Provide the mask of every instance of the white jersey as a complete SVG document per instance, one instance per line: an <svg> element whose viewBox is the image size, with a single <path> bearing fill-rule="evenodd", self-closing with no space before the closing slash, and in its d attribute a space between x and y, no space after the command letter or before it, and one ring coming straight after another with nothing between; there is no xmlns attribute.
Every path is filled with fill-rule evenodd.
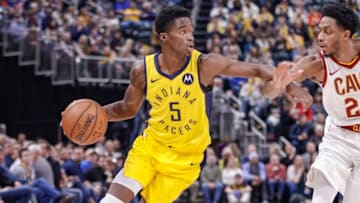
<svg viewBox="0 0 360 203"><path fill-rule="evenodd" d="M346 64L338 62L335 58L331 57L324 57L321 53L320 55L323 61L324 67L323 94L323 101L324 107L334 124L340 126L347 126L351 125L360 124L360 65L359 58L360 60L360 55L355 58L352 62Z"/></svg>

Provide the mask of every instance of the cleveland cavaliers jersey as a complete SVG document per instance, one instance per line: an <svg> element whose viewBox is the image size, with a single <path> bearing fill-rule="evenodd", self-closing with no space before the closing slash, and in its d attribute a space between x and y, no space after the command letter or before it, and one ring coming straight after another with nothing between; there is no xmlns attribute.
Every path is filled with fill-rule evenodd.
<svg viewBox="0 0 360 203"><path fill-rule="evenodd" d="M148 105L148 113L147 126L144 131L144 135L150 136L160 143L172 149L187 153L202 153L210 143L209 126L209 122L207 112L207 103L205 90L201 84L199 76L198 59L201 53L193 49L191 56L187 57L185 63L181 69L172 75L168 75L160 70L158 61L159 53L151 55L145 57L146 91L146 98Z"/></svg>
<svg viewBox="0 0 360 203"><path fill-rule="evenodd" d="M360 60L360 55L355 58L352 62L348 63L341 63L332 57L325 57L320 54L323 61L324 66L324 80L322 85L323 87L323 101L324 107L331 119L336 125L341 126L345 126L357 124L360 124L360 65L359 58Z"/></svg>

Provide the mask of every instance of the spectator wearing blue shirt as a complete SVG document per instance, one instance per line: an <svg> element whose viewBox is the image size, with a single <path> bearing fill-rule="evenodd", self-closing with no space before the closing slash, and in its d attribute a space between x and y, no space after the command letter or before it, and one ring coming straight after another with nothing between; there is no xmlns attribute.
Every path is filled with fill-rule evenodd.
<svg viewBox="0 0 360 203"><path fill-rule="evenodd" d="M297 153L301 154L305 152L306 145L312 125L308 122L307 117L307 115L301 115L297 123L292 125L290 128L289 136L291 140L292 143L296 148Z"/></svg>
<svg viewBox="0 0 360 203"><path fill-rule="evenodd" d="M252 151L249 155L249 162L248 162L243 165L244 179L250 184L253 189L251 193L251 202L261 202L268 199L267 198L266 188L265 186L266 176L265 167L263 163L259 161L259 157L257 153Z"/></svg>

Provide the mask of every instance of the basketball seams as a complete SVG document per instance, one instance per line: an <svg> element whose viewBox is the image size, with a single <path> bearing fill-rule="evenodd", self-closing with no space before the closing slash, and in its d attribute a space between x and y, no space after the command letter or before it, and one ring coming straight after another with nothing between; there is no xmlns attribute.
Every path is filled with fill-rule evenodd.
<svg viewBox="0 0 360 203"><path fill-rule="evenodd" d="M76 100L72 103L71 103L69 107L65 109L64 114L65 116L66 114L66 113L70 111L70 110L76 106L76 104L82 101L86 101L91 102L91 100L87 99L79 99L81 100Z"/></svg>
<svg viewBox="0 0 360 203"><path fill-rule="evenodd" d="M92 128L88 135L89 136L84 137L86 138L81 141L81 142L85 144L89 144L85 142L90 138L91 138L91 136L97 124L98 115L98 111L99 105L96 104L98 103L94 103L96 107L96 111L95 120L93 121L94 123Z"/></svg>
<svg viewBox="0 0 360 203"><path fill-rule="evenodd" d="M82 117L87 111L91 106L92 104L89 100L89 104L88 107L86 107L78 118L74 125L73 126L70 134L70 138L73 139L73 135L72 135L74 131L75 128Z"/></svg>
<svg viewBox="0 0 360 203"><path fill-rule="evenodd" d="M96 143L104 134L107 128L107 117L106 113L100 104L90 99L82 99L73 101L64 111L63 116L63 126L64 133L68 138L71 141L79 145L90 145Z"/></svg>

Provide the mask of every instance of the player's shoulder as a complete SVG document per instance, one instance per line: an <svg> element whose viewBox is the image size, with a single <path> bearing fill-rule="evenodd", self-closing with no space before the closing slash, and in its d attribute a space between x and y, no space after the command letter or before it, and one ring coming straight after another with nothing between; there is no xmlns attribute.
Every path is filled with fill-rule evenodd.
<svg viewBox="0 0 360 203"><path fill-rule="evenodd" d="M143 59L139 59L135 61L132 66L130 76L130 81L131 83L135 83L141 86L143 86L144 83L145 85L145 63Z"/></svg>
<svg viewBox="0 0 360 203"><path fill-rule="evenodd" d="M136 73L138 74L142 74L146 73L144 71L146 66L145 64L145 60L144 58L142 59L136 59L133 64L132 66L132 70L131 71Z"/></svg>
<svg viewBox="0 0 360 203"><path fill-rule="evenodd" d="M312 65L310 66L315 66L319 68L322 68L323 64L324 57L323 56L321 53L313 53L315 54L310 54L306 56L305 56L299 60L299 64L300 63L305 65L306 64Z"/></svg>
<svg viewBox="0 0 360 203"><path fill-rule="evenodd" d="M201 56L200 54L198 61L199 59L199 64L207 64L207 63L211 64L217 61L221 60L222 56L222 55L214 53L201 53Z"/></svg>

